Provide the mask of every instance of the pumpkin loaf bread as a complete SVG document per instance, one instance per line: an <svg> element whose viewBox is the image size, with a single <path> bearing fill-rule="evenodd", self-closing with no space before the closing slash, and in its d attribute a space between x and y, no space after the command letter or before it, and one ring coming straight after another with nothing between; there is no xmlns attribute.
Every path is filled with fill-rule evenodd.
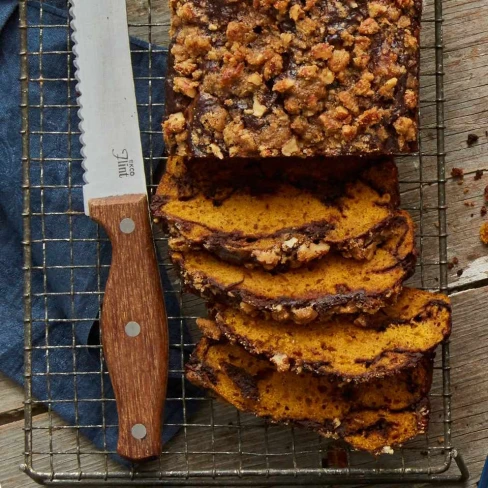
<svg viewBox="0 0 488 488"><path fill-rule="evenodd" d="M180 270L186 288L212 301L234 306L251 315L259 313L279 321L290 320L299 323L305 323L339 313L374 313L383 307L394 302L401 290L403 281L411 275L415 266L416 256L413 222L407 212L400 212L392 236L375 253L370 261L358 261L347 259L336 253L330 253L323 258L312 262L309 266L274 274L260 269L249 269L224 262L204 251L172 252L171 257Z"/></svg>
<svg viewBox="0 0 488 488"><path fill-rule="evenodd" d="M307 0L171 0L171 52L166 105L168 116L164 124L166 144L172 154L195 157L249 157L362 155L376 153L390 154L417 150L417 127L419 47L421 0Z"/></svg>
<svg viewBox="0 0 488 488"><path fill-rule="evenodd" d="M376 164L355 158L325 165L315 161L310 163L307 174L303 172L303 164L286 160L253 162L248 160L218 162L218 167L213 163L199 161L185 162L184 158L170 157L165 174L153 200L152 207L154 215L163 218L171 237L169 242L171 249L183 251L204 249L226 261L251 267L257 265L269 270L300 266L325 255L331 250L340 251L344 256L359 259L371 259L377 246L390 236L397 212L398 194L398 174L396 166L391 160L382 160ZM346 179L347 167L360 170L357 177Z"/></svg>
<svg viewBox="0 0 488 488"><path fill-rule="evenodd" d="M369 321L368 327L358 326L354 320L354 316L337 316L326 322L319 322L298 326L293 322L281 323L249 316L236 309L220 305L216 306L214 320L198 319L197 323L205 336L217 340L225 339L243 346L248 352L268 358L279 371L308 371L322 375L332 375L344 381L365 381L391 375L415 366L441 342L449 336L451 329L450 301L447 296L405 287L397 302L393 305L380 310L377 314L368 317Z"/></svg>
<svg viewBox="0 0 488 488"><path fill-rule="evenodd" d="M359 384L342 382L325 377L306 373L278 372L269 361L251 355L240 346L227 343L219 343L203 338L197 346L186 368L186 377L197 386L209 389L239 409L276 422L308 427L327 437L344 439L354 448L376 453L386 452L425 431L428 423L429 407L425 397L430 388L432 377L432 357L427 357L414 368L390 377Z"/></svg>

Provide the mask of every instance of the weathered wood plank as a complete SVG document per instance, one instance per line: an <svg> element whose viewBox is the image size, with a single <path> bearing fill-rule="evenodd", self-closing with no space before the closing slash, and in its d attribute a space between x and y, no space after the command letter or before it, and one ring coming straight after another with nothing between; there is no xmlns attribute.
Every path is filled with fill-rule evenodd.
<svg viewBox="0 0 488 488"><path fill-rule="evenodd" d="M24 393L22 388L0 372L0 423L2 418L4 418L4 414L7 414L18 411L23 409Z"/></svg>
<svg viewBox="0 0 488 488"><path fill-rule="evenodd" d="M0 483L3 488L32 488L39 485L20 470L19 466L24 462L24 443L23 420L0 426ZM77 437L71 430L58 430L55 434L55 443L52 450L62 450L67 454L55 456L54 465L58 471L76 471L78 467L77 456ZM100 471L120 469L115 463L109 460L91 459L87 456L82 456L83 470ZM50 454L38 454L36 458L35 468L39 471L50 471ZM41 428L49 426L49 414L41 414L35 418L35 426ZM82 451L92 449L91 443L80 436L79 447ZM35 446L36 450L50 451L47 442L39 442ZM53 416L53 427L64 425L57 417Z"/></svg>
<svg viewBox="0 0 488 488"><path fill-rule="evenodd" d="M160 46L167 47L169 43L169 10L167 1L150 2L149 0L129 0L127 3L129 24L132 24L130 28L130 34L135 37ZM150 16L148 6L151 2L151 13Z"/></svg>
<svg viewBox="0 0 488 488"><path fill-rule="evenodd" d="M460 263L458 267L450 271L451 286L465 286L488 278L488 248L479 241L479 227L486 218L480 215L480 208L484 203L483 192L488 183L488 138L486 134L488 127L488 85L485 80L488 69L488 21L488 4L482 0L462 1L444 0L445 20L444 24L445 58L446 132L447 170L449 174L453 167L463 168L465 172L464 184L459 186L456 181L451 180L447 183L449 235L449 258L457 257ZM470 148L466 142L469 133L476 133L480 139ZM474 174L477 169L485 169L485 175L480 181L474 181ZM463 274L459 277L456 272L463 268ZM475 207L465 206L468 202L473 202Z"/></svg>

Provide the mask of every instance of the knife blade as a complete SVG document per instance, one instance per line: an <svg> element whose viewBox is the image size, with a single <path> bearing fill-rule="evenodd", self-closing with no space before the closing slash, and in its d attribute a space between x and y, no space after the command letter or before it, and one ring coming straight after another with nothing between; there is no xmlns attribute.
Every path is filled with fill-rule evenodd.
<svg viewBox="0 0 488 488"><path fill-rule="evenodd" d="M125 0L72 0L70 9L74 60L76 71L82 151L85 184L83 188L85 212L105 229L112 243L112 262L103 300L101 316L101 329L104 355L114 390L119 420L117 452L132 461L141 461L158 456L161 451L162 416L166 391L168 367L168 340L167 321L161 284L149 217L148 201L130 50L126 5Z"/></svg>

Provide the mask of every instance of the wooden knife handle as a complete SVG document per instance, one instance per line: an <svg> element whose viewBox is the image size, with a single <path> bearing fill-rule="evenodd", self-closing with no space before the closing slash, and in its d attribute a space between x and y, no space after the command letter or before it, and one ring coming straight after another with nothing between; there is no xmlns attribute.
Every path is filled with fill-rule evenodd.
<svg viewBox="0 0 488 488"><path fill-rule="evenodd" d="M161 449L162 418L167 385L168 365L168 335L167 320L159 272L149 218L147 194L93 199L89 201L90 216L98 223L104 227L112 243L112 261L104 298L101 319L101 325L104 353L116 398L119 421L118 454L133 461L140 461L159 456Z"/></svg>

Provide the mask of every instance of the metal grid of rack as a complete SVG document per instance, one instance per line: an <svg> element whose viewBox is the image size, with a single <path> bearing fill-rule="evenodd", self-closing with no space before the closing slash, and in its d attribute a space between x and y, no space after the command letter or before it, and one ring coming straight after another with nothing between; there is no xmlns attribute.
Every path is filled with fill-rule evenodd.
<svg viewBox="0 0 488 488"><path fill-rule="evenodd" d="M169 425L179 431L164 448L159 460L140 466L120 467L110 458L115 452L106 448L107 432L117 426L107 424L104 413L115 404L107 386L109 379L103 364L103 353L96 326L109 264L104 258L107 239L95 225L86 235L77 233L79 219L85 219L81 202L80 156L77 150L76 98L68 17L59 23L46 22L47 8L41 0L36 21L29 20L27 0L20 0L20 6L24 209L25 279L25 461L23 468L30 476L46 484L60 484L65 482L152 485L243 485L300 484L448 480L466 476L466 468L451 442L451 391L449 373L449 343L444 343L437 356L432 393L432 417L429 432L398 450L394 455L372 456L350 450L344 445L328 441L308 432L275 425L242 413L209 397L196 394L185 381L183 374L184 361L198 335L193 321L205 311L201 301L183 293L166 255L166 238L155 231L167 301L175 304L168 320L173 332L172 349L179 355L179 364L170 371L177 386L167 399L181 407L182 418ZM424 7L421 52L421 149L417 155L396 155L400 172L403 207L411 212L418 226L418 246L421 254L412 285L447 292L447 248L444 153L442 27L442 0L428 0ZM131 34L146 41L132 52L147 54L147 75L136 77L136 84L144 84L143 97L138 99L139 110L147 116L141 126L142 138L146 137L149 191L154 191L164 160L157 117L164 102L154 98L155 88L164 85L164 73L154 59L166 53L168 18L161 1L141 0L129 21ZM99 407L100 418L97 422L83 425L79 422L79 404L92 401ZM67 50L50 50L46 42L48 29L58 29L66 34ZM64 69L58 78L47 78L44 71L49 58L55 56L63 60ZM100 396L88 399L80 398L80 385L86 378L100 385ZM54 357L60 350L68 351L73 360L64 371L53 370ZM52 385L61 378L73 382L63 399L52 396ZM54 414L54 409L63 403L73 409L75 426ZM65 86L65 101L52 103L49 95L52 84ZM88 370L79 361L87 351L99 361L97 371ZM66 343L52 345L53 324L62 324ZM83 437L88 428L101 437L103 448L97 449ZM64 318L55 316L50 302L61 299L68 310ZM56 138L61 157L53 157L44 150L50 138ZM81 273L94 277L90 287L77 290ZM44 382L45 398L33 397L37 382ZM89 300L96 300L94 316L85 316L83 307L91 308ZM54 121L64 118L67 129L60 131ZM59 230L61 221L66 226L63 235L53 235L53 229ZM41 404L48 406L45 415L34 415ZM33 49L29 40L33 32L40 46ZM56 281L64 280L65 286L51 287L53 273ZM44 368L37 370L40 357ZM57 191L66 198L54 198Z"/></svg>

